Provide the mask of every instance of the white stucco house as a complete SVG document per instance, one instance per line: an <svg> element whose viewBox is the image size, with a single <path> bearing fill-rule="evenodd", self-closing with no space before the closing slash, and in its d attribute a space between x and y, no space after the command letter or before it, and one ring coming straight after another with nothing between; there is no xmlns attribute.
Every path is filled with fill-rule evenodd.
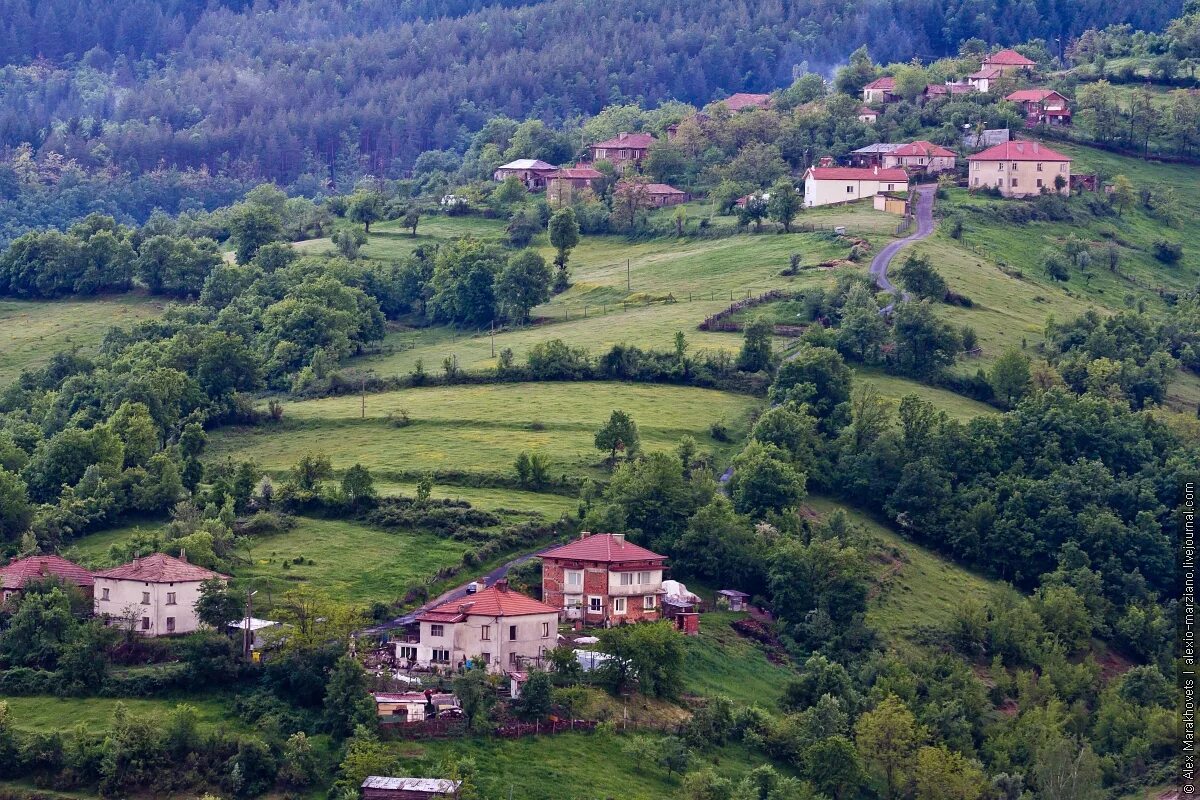
<svg viewBox="0 0 1200 800"><path fill-rule="evenodd" d="M228 576L192 564L183 559L157 553L114 568L94 573L94 612L111 625L131 625L135 633L153 637L194 632L202 626L195 609L202 582L214 578L227 581Z"/></svg>
<svg viewBox="0 0 1200 800"><path fill-rule="evenodd" d="M804 174L804 207L813 207L840 204L873 197L881 192L908 192L908 176L905 170L897 168L863 167L811 167Z"/></svg>
<svg viewBox="0 0 1200 800"><path fill-rule="evenodd" d="M489 671L498 672L540 665L542 657L557 644L558 609L509 589L506 581L499 581L495 586L465 597L448 601L419 613L407 631L391 640L397 661L421 668L457 668L468 661L485 663Z"/></svg>

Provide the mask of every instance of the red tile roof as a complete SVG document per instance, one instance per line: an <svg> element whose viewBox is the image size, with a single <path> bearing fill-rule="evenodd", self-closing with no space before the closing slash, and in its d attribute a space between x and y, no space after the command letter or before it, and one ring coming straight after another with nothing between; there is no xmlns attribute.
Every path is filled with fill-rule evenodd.
<svg viewBox="0 0 1200 800"><path fill-rule="evenodd" d="M860 116L869 115L878 116L879 112L876 111L868 107L864 106L859 109L858 114Z"/></svg>
<svg viewBox="0 0 1200 800"><path fill-rule="evenodd" d="M57 555L37 555L15 561L0 569L0 588L11 590L20 590L28 581L36 581L46 577L54 576L81 587L91 587L93 583L93 576L88 570Z"/></svg>
<svg viewBox="0 0 1200 800"><path fill-rule="evenodd" d="M895 156L955 157L954 152L946 148L927 141L922 140L903 145L891 151L888 155Z"/></svg>
<svg viewBox="0 0 1200 800"><path fill-rule="evenodd" d="M561 168L557 171L549 176L552 179L556 178L569 179L598 179L603 177L603 173L590 167L574 167L572 168Z"/></svg>
<svg viewBox="0 0 1200 800"><path fill-rule="evenodd" d="M742 93L735 93L721 102L732 111L739 111L749 108L769 108L771 101L770 94Z"/></svg>
<svg viewBox="0 0 1200 800"><path fill-rule="evenodd" d="M1006 96L1005 100L1016 102L1041 102L1052 96L1057 96L1062 98L1065 102L1066 98L1055 90L1043 88L1036 88L1032 89L1024 89L1015 91Z"/></svg>
<svg viewBox="0 0 1200 800"><path fill-rule="evenodd" d="M1003 73L999 66L986 66L968 76L968 78L977 79L994 79L998 77Z"/></svg>
<svg viewBox="0 0 1200 800"><path fill-rule="evenodd" d="M986 149L981 152L968 157L968 161L1023 161L1068 162L1072 161L1069 157L1042 145L1036 141L1019 140L1006 142Z"/></svg>
<svg viewBox="0 0 1200 800"><path fill-rule="evenodd" d="M843 167L815 167L808 170L816 180L874 180L900 182L908 182L908 175L903 169L897 168L878 169L870 167L859 168Z"/></svg>
<svg viewBox="0 0 1200 800"><path fill-rule="evenodd" d="M224 578L229 577L162 553L156 553L143 558L138 558L128 564L94 573L95 577L158 583L187 582L208 580L215 577Z"/></svg>
<svg viewBox="0 0 1200 800"><path fill-rule="evenodd" d="M591 147L596 148L614 149L618 148L639 149L646 149L654 142L654 138L651 134L643 133L621 133L616 137L591 145Z"/></svg>
<svg viewBox="0 0 1200 800"><path fill-rule="evenodd" d="M1011 49L1005 49L988 56L983 61L984 66L1035 66L1035 62L1015 51Z"/></svg>
<svg viewBox="0 0 1200 800"><path fill-rule="evenodd" d="M669 185L658 183L651 183L646 186L647 193L651 195L663 195L686 194L683 191Z"/></svg>
<svg viewBox="0 0 1200 800"><path fill-rule="evenodd" d="M863 89L880 89L886 91L892 91L895 87L895 78L891 76L884 76L874 80L866 85Z"/></svg>
<svg viewBox="0 0 1200 800"><path fill-rule="evenodd" d="M418 615L417 620L435 622L457 622L469 616L477 615L493 617L502 617L544 614L558 614L558 609L515 591L497 586L489 588L466 597L448 601Z"/></svg>
<svg viewBox="0 0 1200 800"><path fill-rule="evenodd" d="M608 533L604 534L593 534L541 553L542 558L579 560L609 563L617 563L631 561L664 560L666 557L627 541L623 536Z"/></svg>

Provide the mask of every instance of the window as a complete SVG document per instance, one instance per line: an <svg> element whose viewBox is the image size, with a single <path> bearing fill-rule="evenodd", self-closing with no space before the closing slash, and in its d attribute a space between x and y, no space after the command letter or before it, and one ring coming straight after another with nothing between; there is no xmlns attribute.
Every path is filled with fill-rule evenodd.
<svg viewBox="0 0 1200 800"><path fill-rule="evenodd" d="M430 629L430 637L444 637L444 626L440 624L431 624Z"/></svg>
<svg viewBox="0 0 1200 800"><path fill-rule="evenodd" d="M656 606L656 597L653 595L648 595L644 597L644 610L653 610Z"/></svg>
<svg viewBox="0 0 1200 800"><path fill-rule="evenodd" d="M509 625L509 641L516 641L518 637L518 627L515 625Z"/></svg>
<svg viewBox="0 0 1200 800"><path fill-rule="evenodd" d="M1038 178L1036 181L1036 185L1039 189L1040 188L1044 185L1042 179Z"/></svg>
<svg viewBox="0 0 1200 800"><path fill-rule="evenodd" d="M102 590L101 599L106 601L110 599L110 588L103 588Z"/></svg>
<svg viewBox="0 0 1200 800"><path fill-rule="evenodd" d="M1037 162L1036 167L1036 171L1041 172L1043 171L1043 166L1042 162Z"/></svg>
<svg viewBox="0 0 1200 800"><path fill-rule="evenodd" d="M491 630L490 625L484 625L481 629L481 640L486 641L491 639Z"/></svg>
<svg viewBox="0 0 1200 800"><path fill-rule="evenodd" d="M1063 163L1061 164L1060 165L1060 172L1064 173L1067 172L1068 164L1064 163Z"/></svg>
<svg viewBox="0 0 1200 800"><path fill-rule="evenodd" d="M599 596L588 596L589 603L588 607L589 613L602 613L602 598Z"/></svg>
<svg viewBox="0 0 1200 800"><path fill-rule="evenodd" d="M583 584L583 570L566 570L564 574L565 576L565 585L569 588L582 588Z"/></svg>
<svg viewBox="0 0 1200 800"><path fill-rule="evenodd" d="M582 608L582 595L567 595L565 598L565 608Z"/></svg>
<svg viewBox="0 0 1200 800"><path fill-rule="evenodd" d="M622 586L631 586L634 582L634 574L629 572L624 572L619 574L619 584Z"/></svg>
<svg viewBox="0 0 1200 800"><path fill-rule="evenodd" d="M998 167L999 170L1002 171L1006 168L1004 162L999 162Z"/></svg>
<svg viewBox="0 0 1200 800"><path fill-rule="evenodd" d="M1017 162L1013 162L1011 167L1014 171L1018 169L1018 164Z"/></svg>
<svg viewBox="0 0 1200 800"><path fill-rule="evenodd" d="M485 664L491 664L491 654L487 652L482 652L480 655L480 660Z"/></svg>
<svg viewBox="0 0 1200 800"><path fill-rule="evenodd" d="M854 191L854 186L852 185L847 185L846 189L847 193L851 193L851 195Z"/></svg>
<svg viewBox="0 0 1200 800"><path fill-rule="evenodd" d="M976 176L973 179L973 185L978 186L979 184L979 178L980 177Z"/></svg>
<svg viewBox="0 0 1200 800"><path fill-rule="evenodd" d="M433 649L431 652L431 661L437 663L450 663L450 651L447 649Z"/></svg>
<svg viewBox="0 0 1200 800"><path fill-rule="evenodd" d="M175 617L166 617L166 630L169 632L175 632Z"/></svg>
<svg viewBox="0 0 1200 800"><path fill-rule="evenodd" d="M626 614L626 598L622 597L618 598L614 598L613 603L613 609L615 614Z"/></svg>
<svg viewBox="0 0 1200 800"><path fill-rule="evenodd" d="M417 659L417 648L414 646L399 646L397 651L399 659L414 661Z"/></svg>
<svg viewBox="0 0 1200 800"><path fill-rule="evenodd" d="M146 605L150 605L150 592L143 592L142 597L141 604Z"/></svg>
<svg viewBox="0 0 1200 800"><path fill-rule="evenodd" d="M638 572L638 578L637 583L640 585L650 584L652 582L652 578L653 574L650 572Z"/></svg>
<svg viewBox="0 0 1200 800"><path fill-rule="evenodd" d="M1015 188L1018 184L1018 179L1016 178L1012 178L1011 181L1011 186Z"/></svg>
<svg viewBox="0 0 1200 800"><path fill-rule="evenodd" d="M166 599L166 605L176 605L176 592L168 592Z"/></svg>
<svg viewBox="0 0 1200 800"><path fill-rule="evenodd" d="M887 191L893 191L894 189L894 184L889 183L887 186Z"/></svg>
<svg viewBox="0 0 1200 800"><path fill-rule="evenodd" d="M151 625L150 619L148 616L142 618L142 624L141 626L142 630L149 630Z"/></svg>
<svg viewBox="0 0 1200 800"><path fill-rule="evenodd" d="M543 622L541 625L541 634L542 638L550 638L550 627L551 627L549 622Z"/></svg>

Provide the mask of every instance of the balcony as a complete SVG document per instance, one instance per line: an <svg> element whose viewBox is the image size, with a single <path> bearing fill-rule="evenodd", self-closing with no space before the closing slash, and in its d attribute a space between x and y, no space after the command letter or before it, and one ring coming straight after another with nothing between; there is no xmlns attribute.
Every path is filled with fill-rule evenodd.
<svg viewBox="0 0 1200 800"><path fill-rule="evenodd" d="M638 596L652 594L660 594L663 592L661 582L656 583L634 584L622 586L620 585L610 585L609 590L609 595L613 597L621 597Z"/></svg>

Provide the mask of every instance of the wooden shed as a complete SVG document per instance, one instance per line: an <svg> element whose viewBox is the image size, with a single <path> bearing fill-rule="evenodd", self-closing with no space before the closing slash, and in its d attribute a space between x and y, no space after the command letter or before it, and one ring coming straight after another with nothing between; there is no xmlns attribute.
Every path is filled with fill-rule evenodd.
<svg viewBox="0 0 1200 800"><path fill-rule="evenodd" d="M369 776L362 782L361 791L363 800L445 800L458 798L461 782L445 779L405 777Z"/></svg>

